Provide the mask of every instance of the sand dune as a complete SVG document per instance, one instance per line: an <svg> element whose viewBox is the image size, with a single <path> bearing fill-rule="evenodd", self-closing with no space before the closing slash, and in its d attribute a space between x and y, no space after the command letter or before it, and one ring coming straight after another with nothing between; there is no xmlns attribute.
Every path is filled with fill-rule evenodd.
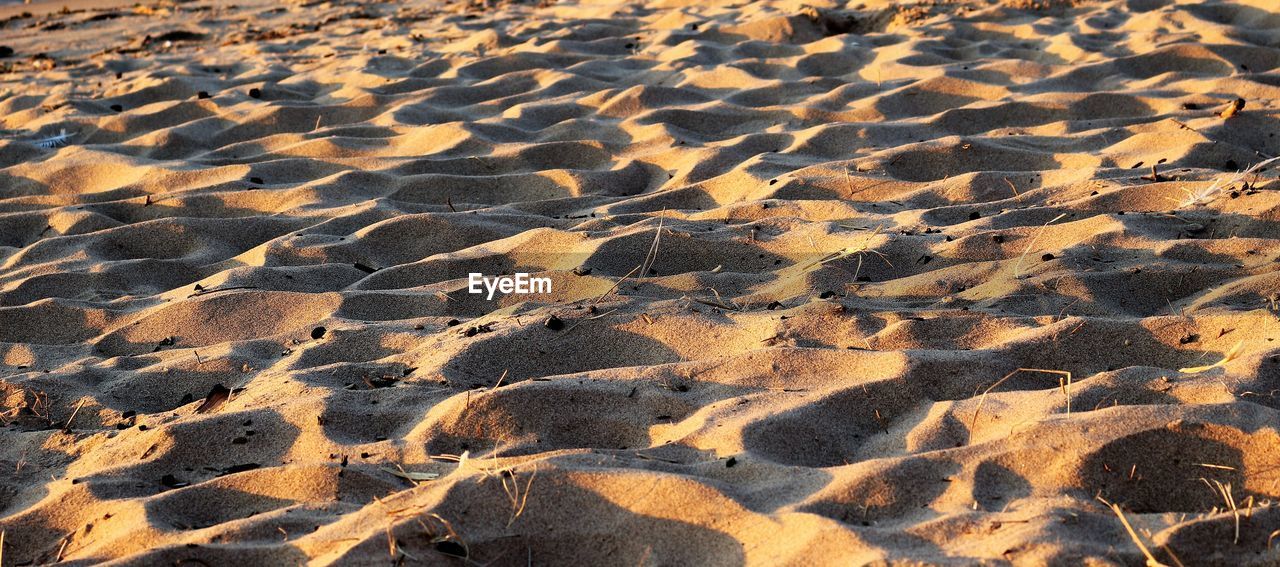
<svg viewBox="0 0 1280 567"><path fill-rule="evenodd" d="M306 2L253 1L0 7L0 534L0 564L583 564L1272 565L1280 562L1280 194L1272 172L1236 173L1280 153L1280 14L1270 0L993 0L919 3L798 1ZM467 292L470 272L550 277L551 292L487 298Z"/></svg>

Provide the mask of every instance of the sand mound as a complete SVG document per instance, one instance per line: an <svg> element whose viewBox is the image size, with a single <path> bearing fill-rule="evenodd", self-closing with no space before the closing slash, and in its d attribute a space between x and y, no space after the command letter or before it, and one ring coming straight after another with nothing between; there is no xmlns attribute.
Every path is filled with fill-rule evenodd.
<svg viewBox="0 0 1280 567"><path fill-rule="evenodd" d="M271 2L2 7L0 12L0 563L489 564L1141 564L1232 565L1280 563L1280 192L1271 170L1234 174L1279 152L1280 20L1270 2L1139 0L900 3L703 2ZM551 292L484 298L467 292L469 273L547 276Z"/></svg>

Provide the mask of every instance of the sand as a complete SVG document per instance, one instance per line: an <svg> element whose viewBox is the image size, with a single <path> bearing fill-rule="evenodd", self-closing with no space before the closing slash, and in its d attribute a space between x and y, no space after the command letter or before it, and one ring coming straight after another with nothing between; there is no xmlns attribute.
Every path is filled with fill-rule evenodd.
<svg viewBox="0 0 1280 567"><path fill-rule="evenodd" d="M0 564L95 564L709 564L1144 565L1266 565L1280 560L1280 184L1270 170L1236 173L1280 153L1280 17L1271 1L1041 0L886 3L562 0L539 3L250 2L39 4L3 7L0 117ZM551 292L486 298L467 292L469 273L547 276Z"/></svg>

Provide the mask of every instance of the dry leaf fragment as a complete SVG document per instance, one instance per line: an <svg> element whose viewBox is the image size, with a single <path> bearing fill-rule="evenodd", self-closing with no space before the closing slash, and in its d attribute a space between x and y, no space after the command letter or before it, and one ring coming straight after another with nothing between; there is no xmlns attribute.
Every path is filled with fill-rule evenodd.
<svg viewBox="0 0 1280 567"><path fill-rule="evenodd" d="M1204 366L1192 367L1179 369L1179 372L1184 373L1191 374L1204 372L1220 366L1224 365L1237 357L1243 344L1243 340L1239 341L1225 354L1223 359L1213 364Z"/></svg>
<svg viewBox="0 0 1280 567"><path fill-rule="evenodd" d="M219 384L215 384L201 405L195 411L199 414L214 412L230 398L231 390Z"/></svg>
<svg viewBox="0 0 1280 567"><path fill-rule="evenodd" d="M1223 119L1228 119L1240 112L1245 107L1245 100L1241 98L1237 98L1228 105L1219 115Z"/></svg>

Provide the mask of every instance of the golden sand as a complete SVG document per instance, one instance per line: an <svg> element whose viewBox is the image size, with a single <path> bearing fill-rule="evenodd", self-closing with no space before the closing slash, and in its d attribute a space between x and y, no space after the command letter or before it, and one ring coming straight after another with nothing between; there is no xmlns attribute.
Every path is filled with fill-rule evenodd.
<svg viewBox="0 0 1280 567"><path fill-rule="evenodd" d="M0 128L0 563L240 564L756 564L1273 565L1280 562L1280 187L1269 168L1237 174L1280 153L1280 16L1271 0L984 0L922 3L677 0L453 3L248 2L42 4L0 7ZM469 273L549 277L552 292L487 298L467 292Z"/></svg>

